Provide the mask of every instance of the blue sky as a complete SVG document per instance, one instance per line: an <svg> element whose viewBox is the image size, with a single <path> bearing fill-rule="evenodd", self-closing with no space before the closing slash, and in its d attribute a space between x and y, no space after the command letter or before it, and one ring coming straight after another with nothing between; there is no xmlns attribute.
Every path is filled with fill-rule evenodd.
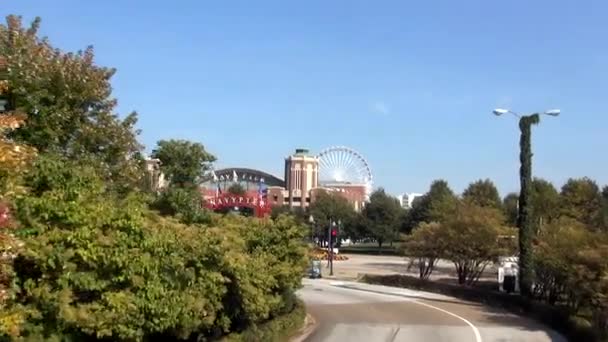
<svg viewBox="0 0 608 342"><path fill-rule="evenodd" d="M458 193L476 179L488 177L495 181L503 195L518 188L518 131L515 117L493 117L491 109L503 106L525 113L560 107L562 114L559 118L543 117L541 125L534 128L534 174L560 185L569 177L589 176L603 185L608 183L608 115L608 44L607 1L486 1L220 1L157 1L3 0L0 14L21 14L27 22L35 16L42 16L42 33L63 50L77 50L94 44L98 64L118 68L113 83L121 114L135 109L140 115L141 139L149 151L158 139L183 138L201 142L219 158L218 166L254 167L282 176L283 158L299 146L316 152L331 145L347 145L361 152L370 162L377 186L384 186L390 193L425 192L433 179L445 178Z"/></svg>

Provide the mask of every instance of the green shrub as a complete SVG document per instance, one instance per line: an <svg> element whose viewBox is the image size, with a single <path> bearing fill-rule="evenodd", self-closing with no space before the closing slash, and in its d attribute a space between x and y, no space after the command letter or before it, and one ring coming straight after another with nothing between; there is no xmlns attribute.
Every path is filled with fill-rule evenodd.
<svg viewBox="0 0 608 342"><path fill-rule="evenodd" d="M181 188L171 187L160 193L157 199L153 202L152 207L157 210L163 215L175 216L182 222L188 224L204 224L210 222L210 213L202 207L202 200L200 192L194 188Z"/></svg>
<svg viewBox="0 0 608 342"><path fill-rule="evenodd" d="M294 302L294 308L289 312L272 320L257 325L253 325L243 332L231 334L225 337L222 341L229 342L244 342L257 341L280 342L288 340L288 338L294 335L302 326L306 315L306 311L304 305L301 301Z"/></svg>
<svg viewBox="0 0 608 342"><path fill-rule="evenodd" d="M41 159L28 179L29 194L19 198L17 215L23 227L25 247L13 265L16 278L9 302L0 317L0 337L17 335L34 340L93 340L97 339L132 340L217 337L230 332L239 332L293 310L295 291L299 286L306 263L306 248L302 243L306 230L289 217L281 217L274 221L237 217L210 216L208 225L186 225L172 218L165 218L147 210L142 199L132 196L121 198L106 190L103 183L91 169L57 160Z"/></svg>

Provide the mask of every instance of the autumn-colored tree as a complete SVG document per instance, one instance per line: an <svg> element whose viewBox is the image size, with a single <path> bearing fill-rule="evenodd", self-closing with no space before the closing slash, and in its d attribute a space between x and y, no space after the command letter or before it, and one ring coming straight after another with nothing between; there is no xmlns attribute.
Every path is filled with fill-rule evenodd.
<svg viewBox="0 0 608 342"><path fill-rule="evenodd" d="M445 240L441 237L445 234L441 231L445 228L439 223L435 222L428 223L424 222L412 231L411 235L407 237L405 243L401 246L401 251L409 260L409 264L408 268L414 266L418 266L419 275L420 279L428 279L432 273L438 260L443 256L444 244Z"/></svg>
<svg viewBox="0 0 608 342"><path fill-rule="evenodd" d="M489 178L484 180L479 180L470 184L463 192L463 199L470 201L475 204L481 206L497 208L501 208L502 202L498 191L496 187L493 182Z"/></svg>
<svg viewBox="0 0 608 342"><path fill-rule="evenodd" d="M35 19L29 27L23 27L19 16L7 16L6 25L0 25L0 56L4 56L6 67L4 88L8 89L10 106L24 115L28 125L20 127L10 135L17 141L32 146L42 153L53 152L74 160L78 159L96 167L98 173L108 180L112 180L118 189L123 189L138 183L143 175L143 166L139 157L141 147L136 138L138 132L134 127L137 120L136 114L132 113L121 120L115 112L116 101L111 95L111 78L115 70L95 65L93 49L89 47L76 53L66 53L52 46L48 39L38 37L40 18Z"/></svg>
<svg viewBox="0 0 608 342"><path fill-rule="evenodd" d="M515 193L509 193L503 200L503 205L502 205L506 220L508 224L512 226L516 226L517 222L518 210L518 204L519 194Z"/></svg>

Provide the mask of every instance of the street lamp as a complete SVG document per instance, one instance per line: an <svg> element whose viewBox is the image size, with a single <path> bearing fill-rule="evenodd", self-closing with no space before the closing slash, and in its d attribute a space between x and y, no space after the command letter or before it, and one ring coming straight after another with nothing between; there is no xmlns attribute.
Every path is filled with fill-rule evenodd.
<svg viewBox="0 0 608 342"><path fill-rule="evenodd" d="M531 216L529 199L531 194L532 170L531 131L531 126L539 123L541 114L551 116L557 116L562 112L558 109L553 109L540 113L536 113L523 116L510 110L498 108L492 111L497 116L509 113L519 118L520 138L520 191L518 203L518 213L517 226L519 229L519 282L522 295L530 295L534 272L534 268L532 252L532 247L533 231L531 225Z"/></svg>
<svg viewBox="0 0 608 342"><path fill-rule="evenodd" d="M309 218L309 222L311 226L311 244L314 244L314 223L315 223L313 215L310 215Z"/></svg>
<svg viewBox="0 0 608 342"><path fill-rule="evenodd" d="M498 108L497 108L493 110L493 114L497 116L500 116L504 114L511 114L519 118L523 117L519 114L508 109ZM561 113L561 109L551 109L545 111L541 113L536 113L540 114L552 116L557 116ZM532 114L531 116L536 115Z"/></svg>

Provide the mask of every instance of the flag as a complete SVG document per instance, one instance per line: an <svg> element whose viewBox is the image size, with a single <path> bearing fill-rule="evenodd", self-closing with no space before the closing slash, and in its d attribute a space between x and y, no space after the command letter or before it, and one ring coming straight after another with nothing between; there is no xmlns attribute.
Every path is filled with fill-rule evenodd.
<svg viewBox="0 0 608 342"><path fill-rule="evenodd" d="M265 185L260 181L258 185L258 199L261 206L264 206L264 198L267 193L267 189Z"/></svg>
<svg viewBox="0 0 608 342"><path fill-rule="evenodd" d="M215 172L215 171L212 170L211 173L213 181L214 182L218 182L219 179L218 178Z"/></svg>
<svg viewBox="0 0 608 342"><path fill-rule="evenodd" d="M238 176L235 170L233 170L233 180L234 182L238 182Z"/></svg>

